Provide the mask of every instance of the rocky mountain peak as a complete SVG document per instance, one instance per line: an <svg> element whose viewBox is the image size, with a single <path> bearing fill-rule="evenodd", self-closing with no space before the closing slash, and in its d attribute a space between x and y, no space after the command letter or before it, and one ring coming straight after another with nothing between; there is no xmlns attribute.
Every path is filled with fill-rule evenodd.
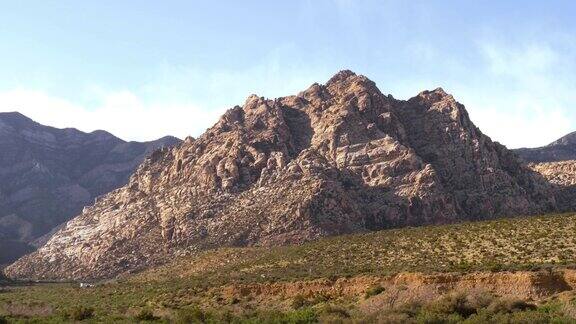
<svg viewBox="0 0 576 324"><path fill-rule="evenodd" d="M349 70L342 70L338 72L327 81L326 86L329 86L335 83L338 83L345 82L348 80L357 76L353 71Z"/></svg>
<svg viewBox="0 0 576 324"><path fill-rule="evenodd" d="M426 91L405 102L382 94L373 81L349 71L340 71L325 84L314 84L300 94L270 100L252 94L243 105L229 109L214 126L198 138L171 149L156 150L138 169L126 186L103 197L60 230L43 248L12 265L7 271L10 276L30 278L103 278L163 262L177 254L219 246L270 245L302 242L324 236L395 227L443 223L541 212L554 209L555 201L544 181L519 163L513 154L481 133L468 118L465 108L442 90Z"/></svg>

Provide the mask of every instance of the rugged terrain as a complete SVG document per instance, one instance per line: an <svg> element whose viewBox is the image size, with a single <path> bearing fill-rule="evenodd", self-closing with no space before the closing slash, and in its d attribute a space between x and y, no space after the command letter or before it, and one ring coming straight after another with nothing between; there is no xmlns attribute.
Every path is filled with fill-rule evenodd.
<svg viewBox="0 0 576 324"><path fill-rule="evenodd" d="M219 246L278 245L308 241L325 236L389 228L541 213L556 209L555 197L543 177L522 164L513 153L481 133L470 120L464 107L441 89L425 91L406 101L383 95L371 80L348 71L341 71L324 85L316 84L297 95L270 100L252 95L242 107L236 106L225 113L218 123L197 139L189 138L177 147L156 151L140 166L127 185L103 197L57 232L45 246L7 268L10 277L40 279L74 279L110 277L166 261L176 255Z"/></svg>
<svg viewBox="0 0 576 324"><path fill-rule="evenodd" d="M573 132L543 147L533 148L525 148L514 150L532 169L539 173L552 184L555 194L559 210L568 211L576 210L576 132Z"/></svg>
<svg viewBox="0 0 576 324"><path fill-rule="evenodd" d="M56 227L81 212L83 207L94 203L94 198L126 184L130 175L149 153L158 148L173 145L179 142L177 138L167 137L147 143L126 142L104 131L86 133L73 129L58 129L41 125L18 113L0 113L0 203L0 264L8 262L33 249L34 241L49 233Z"/></svg>
<svg viewBox="0 0 576 324"><path fill-rule="evenodd" d="M124 322L147 321L189 323L193 322L234 323L313 323L318 322L359 323L573 323L576 317L576 240L573 234L576 229L576 215L563 214L388 230L362 234L337 236L297 245L270 247L221 248L178 258L160 267L110 281L98 282L93 288L79 288L77 284L43 284L6 288L0 295L0 316L15 321L63 322L87 319L96 322Z"/></svg>
<svg viewBox="0 0 576 324"><path fill-rule="evenodd" d="M576 210L576 160L568 160L566 161L535 163L531 163L529 166L534 170L539 173L552 184L555 194L559 210L568 211Z"/></svg>
<svg viewBox="0 0 576 324"><path fill-rule="evenodd" d="M514 150L514 152L528 162L538 163L543 162L552 162L572 160L576 160L576 132L573 132L553 142L546 146L535 148L523 148Z"/></svg>

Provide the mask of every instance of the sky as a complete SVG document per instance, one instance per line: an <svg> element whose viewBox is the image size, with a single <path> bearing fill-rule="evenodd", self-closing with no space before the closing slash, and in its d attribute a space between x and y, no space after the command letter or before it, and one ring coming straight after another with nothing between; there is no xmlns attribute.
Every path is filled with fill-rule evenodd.
<svg viewBox="0 0 576 324"><path fill-rule="evenodd" d="M0 13L0 111L18 111L41 123L58 127L74 127L84 131L104 129L126 140L150 140L170 134L180 137L198 136L211 126L226 109L243 103L253 93L270 98L295 94L316 82L323 83L339 70L350 69L375 81L382 92L405 100L426 89L443 88L466 106L472 120L485 134L511 148L542 146L576 129L576 1L456 1L383 0L199 1L106 0L92 1L19 0L2 2Z"/></svg>

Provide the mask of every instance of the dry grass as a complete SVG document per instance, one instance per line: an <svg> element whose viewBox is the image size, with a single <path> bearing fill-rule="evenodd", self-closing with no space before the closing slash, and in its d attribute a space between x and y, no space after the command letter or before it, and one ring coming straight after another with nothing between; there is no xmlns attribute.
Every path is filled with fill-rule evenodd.
<svg viewBox="0 0 576 324"><path fill-rule="evenodd" d="M224 248L181 258L168 265L89 289L82 289L70 284L50 284L11 288L9 292L0 293L0 314L12 319L32 318L58 322L72 317L78 305L91 310L94 321L133 322L144 316L157 321L196 318L213 319L217 322L232 318L245 320L264 319L294 321L304 323L316 321L324 316L329 319L366 321L385 319L406 322L450 317L463 321L462 314L453 314L420 305L415 311L381 311L374 314L365 314L357 310L357 304L369 298L383 298L380 287L361 293L355 298L313 296L300 301L278 299L278 304L269 309L258 309L258 301L249 296L226 296L214 288L230 284L267 283L311 280L317 278L333 279L363 275L382 276L406 271L415 272L458 272L536 269L558 266L569 267L576 263L576 214L564 214L429 227L401 229L329 238L297 246L276 247ZM575 308L572 296L555 311L554 316L573 313ZM527 308L521 312L526 315L552 318L550 314ZM474 316L481 322L494 314L484 310Z"/></svg>
<svg viewBox="0 0 576 324"><path fill-rule="evenodd" d="M213 282L223 283L232 282L270 281L353 276L361 274L387 275L405 271L418 272L451 272L517 270L534 270L555 265L570 266L576 263L576 214L564 214L437 226L389 230L365 234L334 237L296 246L265 248L226 248L204 252L194 256L182 258L174 263L135 276L132 280L141 281L152 281L163 278L209 276Z"/></svg>

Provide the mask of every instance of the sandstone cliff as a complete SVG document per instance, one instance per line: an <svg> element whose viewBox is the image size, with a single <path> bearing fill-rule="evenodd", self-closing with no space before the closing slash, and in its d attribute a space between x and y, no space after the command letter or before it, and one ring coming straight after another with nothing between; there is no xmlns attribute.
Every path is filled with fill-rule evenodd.
<svg viewBox="0 0 576 324"><path fill-rule="evenodd" d="M104 131L84 133L74 129L58 129L41 125L18 113L0 113L0 195L0 264L13 260L31 250L35 240L48 233L58 225L79 214L84 206L91 205L96 197L126 184L130 175L143 160L145 156L157 148L176 144L180 141L170 136L148 143L126 142Z"/></svg>
<svg viewBox="0 0 576 324"><path fill-rule="evenodd" d="M406 101L383 95L371 80L348 71L341 71L324 85L316 84L297 95L270 100L251 95L243 105L232 108L211 128L197 140L189 138L178 147L156 151L140 166L127 185L105 196L55 234L45 246L6 269L10 277L41 279L104 278L163 262L177 254L218 246L235 245L270 245L302 242L324 236L396 227L430 224L547 212L556 208L555 201L542 177L520 163L512 153L480 132L470 120L464 107L441 89L425 91Z"/></svg>

